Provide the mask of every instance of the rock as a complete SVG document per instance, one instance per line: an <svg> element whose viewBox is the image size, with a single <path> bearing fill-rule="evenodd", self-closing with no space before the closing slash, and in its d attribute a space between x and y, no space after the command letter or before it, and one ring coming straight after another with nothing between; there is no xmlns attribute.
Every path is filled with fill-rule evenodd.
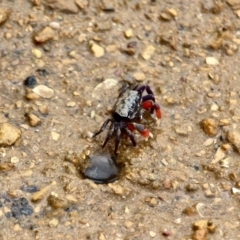
<svg viewBox="0 0 240 240"><path fill-rule="evenodd" d="M10 10L9 9L1 8L0 9L0 25L2 25L8 18L10 14Z"/></svg>
<svg viewBox="0 0 240 240"><path fill-rule="evenodd" d="M52 192L48 198L48 203L51 207L55 209L62 208L66 208L68 204L68 203L67 199L63 198L64 197L59 197L58 194L57 194L53 192Z"/></svg>
<svg viewBox="0 0 240 240"><path fill-rule="evenodd" d="M227 138L230 143L232 143L232 144L238 153L240 153L240 134L236 131L232 130L234 131L229 131L227 134Z"/></svg>
<svg viewBox="0 0 240 240"><path fill-rule="evenodd" d="M46 27L41 30L41 31L36 33L34 36L34 40L39 43L43 43L48 41L54 38L55 34L56 34L55 32L51 27L47 26Z"/></svg>
<svg viewBox="0 0 240 240"><path fill-rule="evenodd" d="M8 123L1 123L0 126L0 146L10 146L14 144L20 137L21 135L21 131L19 129L12 125Z"/></svg>
<svg viewBox="0 0 240 240"><path fill-rule="evenodd" d="M42 115L47 115L48 113L48 106L46 105L41 105L41 107L40 105L38 109L39 111Z"/></svg>
<svg viewBox="0 0 240 240"><path fill-rule="evenodd" d="M14 168L14 164L13 163L9 163L7 162L5 163L0 163L0 172L6 172L12 170Z"/></svg>
<svg viewBox="0 0 240 240"><path fill-rule="evenodd" d="M37 192L33 194L31 200L34 202L38 201L44 198L49 190L50 190L51 187L56 184L56 182L52 182L52 183L43 188Z"/></svg>
<svg viewBox="0 0 240 240"><path fill-rule="evenodd" d="M53 219L49 221L49 226L52 227L50 228L57 227L59 222L58 219L54 218Z"/></svg>
<svg viewBox="0 0 240 240"><path fill-rule="evenodd" d="M32 193L39 191L38 190L37 186L33 185L24 185L20 187L21 190L25 192Z"/></svg>
<svg viewBox="0 0 240 240"><path fill-rule="evenodd" d="M50 7L50 8L62 11L68 13L78 13L79 11L79 9L75 3L75 0L67 0L69 1L63 0L42 0L42 3L46 6Z"/></svg>
<svg viewBox="0 0 240 240"><path fill-rule="evenodd" d="M89 44L90 49L93 54L96 58L98 58L102 57L105 53L105 52L104 48L92 41L90 41Z"/></svg>
<svg viewBox="0 0 240 240"><path fill-rule="evenodd" d="M156 232L150 231L149 234L151 238L153 238L157 235Z"/></svg>
<svg viewBox="0 0 240 240"><path fill-rule="evenodd" d="M151 58L155 51L155 47L151 45L147 45L145 48L145 49L142 54L142 58L146 60L147 60Z"/></svg>
<svg viewBox="0 0 240 240"><path fill-rule="evenodd" d="M44 85L39 85L32 90L32 91L40 96L44 98L52 98L54 95L54 90Z"/></svg>
<svg viewBox="0 0 240 240"><path fill-rule="evenodd" d="M37 100L41 97L37 94L32 92L28 93L25 95L25 96L27 100Z"/></svg>
<svg viewBox="0 0 240 240"><path fill-rule="evenodd" d="M133 75L136 81L144 81L146 77L144 73L142 72L135 72L137 73L133 73L135 74Z"/></svg>
<svg viewBox="0 0 240 240"><path fill-rule="evenodd" d="M51 136L54 141L58 141L60 138L60 134L56 132L51 132Z"/></svg>
<svg viewBox="0 0 240 240"><path fill-rule="evenodd" d="M193 233L192 238L194 240L207 240L206 236L207 238L207 231L204 229L199 229L201 230L197 230Z"/></svg>
<svg viewBox="0 0 240 240"><path fill-rule="evenodd" d="M76 102L72 101L71 102L67 102L66 105L68 107L75 107L76 106Z"/></svg>
<svg viewBox="0 0 240 240"><path fill-rule="evenodd" d="M133 222L129 221L125 221L124 226L127 228L131 228L133 226Z"/></svg>
<svg viewBox="0 0 240 240"><path fill-rule="evenodd" d="M60 24L57 22L53 22L55 21L51 22L50 21L49 26L52 30L53 29L57 30L60 29ZM49 36L52 36L53 35L54 37L54 34L52 34L52 31L48 29L48 31L47 31ZM49 39L54 38L52 37Z"/></svg>
<svg viewBox="0 0 240 240"><path fill-rule="evenodd" d="M24 80L24 84L26 87L33 88L36 84L37 82L35 77L34 76L30 76L28 77Z"/></svg>
<svg viewBox="0 0 240 240"><path fill-rule="evenodd" d="M132 29L128 29L124 31L124 35L126 38L130 38L133 37L133 33Z"/></svg>
<svg viewBox="0 0 240 240"><path fill-rule="evenodd" d="M213 57L206 57L206 63L209 65L218 65L219 63L217 59Z"/></svg>
<svg viewBox="0 0 240 240"><path fill-rule="evenodd" d="M37 49L38 48L33 48L32 51L33 56L39 59L42 57L42 53L41 50Z"/></svg>
<svg viewBox="0 0 240 240"><path fill-rule="evenodd" d="M109 78L110 79L106 79L102 82L97 85L94 89L92 93L92 97L95 98L99 98L99 91L109 90L114 87L117 86L118 82L118 80Z"/></svg>
<svg viewBox="0 0 240 240"><path fill-rule="evenodd" d="M200 123L203 128L204 132L208 135L212 137L213 136L215 136L218 132L218 124L216 120L209 118L207 118L203 120L202 119L201 123Z"/></svg>
<svg viewBox="0 0 240 240"><path fill-rule="evenodd" d="M28 119L30 126L36 126L41 124L41 119L37 117L37 116L33 114L29 114L28 117Z"/></svg>
<svg viewBox="0 0 240 240"><path fill-rule="evenodd" d="M203 219L199 220L198 220L193 223L193 230L198 230L205 229L209 232L212 233L216 230L216 226L213 224L211 220Z"/></svg>
<svg viewBox="0 0 240 240"><path fill-rule="evenodd" d="M11 207L12 216L15 218L19 218L22 215L27 216L32 214L33 213L33 209L29 204L27 199L25 198L22 198L18 199L14 200L14 201Z"/></svg>
<svg viewBox="0 0 240 240"><path fill-rule="evenodd" d="M213 159L212 159L211 163L215 164L216 163L225 158L226 157L226 153L222 147L219 147L216 152Z"/></svg>

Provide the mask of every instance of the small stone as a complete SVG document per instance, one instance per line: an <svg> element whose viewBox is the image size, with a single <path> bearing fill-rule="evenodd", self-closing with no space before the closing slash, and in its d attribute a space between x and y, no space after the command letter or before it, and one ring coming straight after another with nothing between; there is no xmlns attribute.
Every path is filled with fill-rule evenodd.
<svg viewBox="0 0 240 240"><path fill-rule="evenodd" d="M58 141L60 138L60 134L56 132L51 132L51 136L54 141Z"/></svg>
<svg viewBox="0 0 240 240"><path fill-rule="evenodd" d="M97 44L92 41L90 41L89 44L91 51L96 58L98 58L102 57L105 53L105 52L104 48Z"/></svg>
<svg viewBox="0 0 240 240"><path fill-rule="evenodd" d="M199 185L194 183L190 183L185 186L186 191L197 191L199 189Z"/></svg>
<svg viewBox="0 0 240 240"><path fill-rule="evenodd" d="M207 240L206 236L207 238L207 233L206 229L199 229L201 230L196 230L193 234L192 239L195 240Z"/></svg>
<svg viewBox="0 0 240 240"><path fill-rule="evenodd" d="M124 193L124 188L121 186L117 184L113 184L109 183L108 185L113 191L116 195L123 195Z"/></svg>
<svg viewBox="0 0 240 240"><path fill-rule="evenodd" d="M32 126L36 126L41 124L41 119L35 115L33 114L29 114L28 117L29 125Z"/></svg>
<svg viewBox="0 0 240 240"><path fill-rule="evenodd" d="M232 194L235 195L239 195L240 194L240 190L237 188L233 187L232 190Z"/></svg>
<svg viewBox="0 0 240 240"><path fill-rule="evenodd" d="M22 230L21 226L19 224L15 224L13 229L15 233L16 232L21 232Z"/></svg>
<svg viewBox="0 0 240 240"><path fill-rule="evenodd" d="M151 58L155 51L155 47L151 45L147 45L145 48L145 49L142 54L142 58L146 60L147 60Z"/></svg>
<svg viewBox="0 0 240 240"><path fill-rule="evenodd" d="M28 77L24 80L24 84L26 87L33 88L36 84L37 82L35 77L34 76L30 76Z"/></svg>
<svg viewBox="0 0 240 240"><path fill-rule="evenodd" d="M39 43L43 43L50 40L55 36L55 32L52 28L47 26L48 27L46 27L39 32L34 36L34 40Z"/></svg>
<svg viewBox="0 0 240 240"><path fill-rule="evenodd" d="M219 63L219 62L216 58L212 57L206 57L206 63L209 65L218 65Z"/></svg>
<svg viewBox="0 0 240 240"><path fill-rule="evenodd" d="M155 232L151 231L150 230L149 234L151 238L157 237L156 236L157 234Z"/></svg>
<svg viewBox="0 0 240 240"><path fill-rule="evenodd" d="M67 102L66 105L68 107L75 107L76 106L76 102L72 101L71 102Z"/></svg>
<svg viewBox="0 0 240 240"><path fill-rule="evenodd" d="M232 144L238 153L240 153L240 134L236 131L229 131L227 134L227 138L230 143L232 143Z"/></svg>
<svg viewBox="0 0 240 240"><path fill-rule="evenodd" d="M37 49L38 48L33 48L32 51L33 56L34 56L39 59L42 57L42 53L41 50Z"/></svg>
<svg viewBox="0 0 240 240"><path fill-rule="evenodd" d="M40 96L44 98L52 98L54 95L54 90L44 85L39 85L32 90L32 91Z"/></svg>
<svg viewBox="0 0 240 240"><path fill-rule="evenodd" d="M211 138L209 138L202 144L205 146L209 146L213 144L214 142L215 141Z"/></svg>
<svg viewBox="0 0 240 240"><path fill-rule="evenodd" d="M142 72L135 72L137 73L133 73L135 74L133 75L136 81L144 81L146 77L144 73Z"/></svg>
<svg viewBox="0 0 240 240"><path fill-rule="evenodd" d="M56 182L52 182L52 183L43 188L37 192L33 194L31 200L34 202L38 201L44 198L49 190L50 190L51 187L56 184Z"/></svg>
<svg viewBox="0 0 240 240"><path fill-rule="evenodd" d="M168 9L167 10L167 11L171 16L176 17L178 14L176 10L172 8Z"/></svg>
<svg viewBox="0 0 240 240"><path fill-rule="evenodd" d="M13 163L9 163L5 162L7 163L0 163L0 172L7 172L13 169L14 168L14 164Z"/></svg>
<svg viewBox="0 0 240 240"><path fill-rule="evenodd" d="M14 218L18 218L22 215L23 215L27 216L32 214L33 213L33 209L29 204L27 199L25 198L21 198L14 200L12 205L11 208L12 215Z"/></svg>
<svg viewBox="0 0 240 240"><path fill-rule="evenodd" d="M10 146L14 144L20 137L21 135L21 131L19 129L12 125L8 123L1 123L0 126L0 146Z"/></svg>
<svg viewBox="0 0 240 240"><path fill-rule="evenodd" d="M152 207L153 207L157 206L158 202L157 202L156 198L151 198L149 202L149 206Z"/></svg>
<svg viewBox="0 0 240 240"><path fill-rule="evenodd" d="M226 152L220 147L219 147L216 152L213 159L212 159L211 163L215 164L216 163L225 158L226 156Z"/></svg>
<svg viewBox="0 0 240 240"><path fill-rule="evenodd" d="M57 22L53 22L55 21L49 23L50 28L56 30L60 29L60 24ZM50 31L51 31L51 30L50 29Z"/></svg>
<svg viewBox="0 0 240 240"><path fill-rule="evenodd" d="M25 95L25 96L27 100L37 100L41 97L37 94L32 92L28 93Z"/></svg>
<svg viewBox="0 0 240 240"><path fill-rule="evenodd" d="M11 163L18 163L19 162L19 158L17 157L12 157L10 160Z"/></svg>
<svg viewBox="0 0 240 240"><path fill-rule="evenodd" d="M127 228L131 228L133 226L133 222L129 221L126 221L124 224L125 227Z"/></svg>
<svg viewBox="0 0 240 240"><path fill-rule="evenodd" d="M8 18L10 14L10 10L9 9L1 8L0 9L0 25L2 25Z"/></svg>
<svg viewBox="0 0 240 240"><path fill-rule="evenodd" d="M63 198L64 197L59 197L56 193L52 192L48 198L48 203L51 207L55 209L62 208L66 208L68 204L68 203L67 199Z"/></svg>
<svg viewBox="0 0 240 240"><path fill-rule="evenodd" d="M41 114L44 115L48 114L48 106L46 105L41 105L41 107L40 105L38 109Z"/></svg>
<svg viewBox="0 0 240 240"><path fill-rule="evenodd" d="M132 29L128 29L124 32L124 36L127 38L129 38L133 37L133 33Z"/></svg>
<svg viewBox="0 0 240 240"><path fill-rule="evenodd" d="M57 227L59 222L58 219L54 218L53 219L49 221L49 226L52 227L50 228Z"/></svg>
<svg viewBox="0 0 240 240"><path fill-rule="evenodd" d="M202 120L201 123L202 126L204 131L207 135L211 136L211 137L216 135L218 132L218 124L216 120L209 118L205 118L207 119Z"/></svg>

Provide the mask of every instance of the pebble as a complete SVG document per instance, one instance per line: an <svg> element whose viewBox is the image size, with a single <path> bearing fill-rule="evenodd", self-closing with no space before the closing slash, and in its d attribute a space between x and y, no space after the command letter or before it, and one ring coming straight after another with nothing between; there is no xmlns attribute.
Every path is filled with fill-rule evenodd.
<svg viewBox="0 0 240 240"><path fill-rule="evenodd" d="M66 105L68 107L75 107L76 106L76 102L72 101L71 102L67 102Z"/></svg>
<svg viewBox="0 0 240 240"><path fill-rule="evenodd" d="M158 202L157 202L156 198L151 198L149 202L149 206L152 207L153 207L157 206Z"/></svg>
<svg viewBox="0 0 240 240"><path fill-rule="evenodd" d="M54 218L53 219L49 221L49 226L52 227L50 228L57 227L59 222L58 219Z"/></svg>
<svg viewBox="0 0 240 240"><path fill-rule="evenodd" d="M133 33L132 29L128 29L124 31L124 35L126 38L130 38L133 37Z"/></svg>
<svg viewBox="0 0 240 240"><path fill-rule="evenodd" d="M125 227L127 228L131 228L133 226L133 222L129 221L126 221L124 224Z"/></svg>
<svg viewBox="0 0 240 240"><path fill-rule="evenodd" d="M36 84L37 82L35 77L34 76L30 76L28 77L24 80L24 84L26 87L33 88Z"/></svg>
<svg viewBox="0 0 240 240"><path fill-rule="evenodd" d="M236 131L228 131L227 136L228 141L231 143L232 143L232 144L238 153L240 153L240 134Z"/></svg>
<svg viewBox="0 0 240 240"><path fill-rule="evenodd" d="M212 57L206 57L206 63L209 65L218 65L219 63L219 62L216 58Z"/></svg>
<svg viewBox="0 0 240 240"><path fill-rule="evenodd" d="M154 238L154 236L155 238L157 234L155 232L151 231L149 233L150 237Z"/></svg>
<svg viewBox="0 0 240 240"><path fill-rule="evenodd" d="M222 147L219 147L216 152L211 162L212 163L214 164L218 162L226 157L226 153L223 149Z"/></svg>
<svg viewBox="0 0 240 240"><path fill-rule="evenodd" d="M110 79L106 79L102 82L97 85L94 89L92 93L92 97L95 98L99 98L99 91L104 91L102 90L110 89L116 86L117 86L118 82L118 80L109 78Z"/></svg>
<svg viewBox="0 0 240 240"><path fill-rule="evenodd" d="M47 26L44 28L39 32L35 34L34 39L35 41L39 43L43 43L48 41L52 39L53 39L54 35L55 37L55 32L51 27Z"/></svg>
<svg viewBox="0 0 240 240"><path fill-rule="evenodd" d="M4 162L6 163L0 163L0 172L6 172L12 170L14 168L14 164L12 163Z"/></svg>
<svg viewBox="0 0 240 240"><path fill-rule="evenodd" d="M83 173L85 177L90 179L96 183L107 183L115 181L117 178L118 170L114 162L110 156L111 155L105 154L100 154L102 155L98 155L90 156L88 160L87 166L83 172Z"/></svg>
<svg viewBox="0 0 240 240"><path fill-rule="evenodd" d="M100 58L100 57L104 56L105 52L104 48L92 41L90 41L89 44L90 49L93 54L96 58Z"/></svg>
<svg viewBox="0 0 240 240"><path fill-rule="evenodd" d="M137 72L133 74L134 77L136 81L144 81L146 77L144 73L142 72Z"/></svg>
<svg viewBox="0 0 240 240"><path fill-rule="evenodd" d="M13 163L18 163L19 162L19 158L17 157L11 157L10 162Z"/></svg>
<svg viewBox="0 0 240 240"><path fill-rule="evenodd" d="M38 190L37 186L33 185L31 185L27 186L29 185L24 185L20 187L21 190L25 192L32 193L39 191Z"/></svg>
<svg viewBox="0 0 240 240"><path fill-rule="evenodd" d="M53 185L56 185L56 182L52 182L52 183L46 186L40 190L33 194L31 200L34 202L38 201L42 199L46 196L47 193Z"/></svg>
<svg viewBox="0 0 240 240"><path fill-rule="evenodd" d="M0 9L0 25L2 25L8 18L10 14L10 10L9 9L1 8Z"/></svg>
<svg viewBox="0 0 240 240"><path fill-rule="evenodd" d="M43 4L55 10L59 10L66 13L71 13L75 14L79 12L79 8L78 7L75 3L75 0L67 0L69 1L63 0L46 0L42 1Z"/></svg>
<svg viewBox="0 0 240 240"><path fill-rule="evenodd" d="M54 22L50 22L49 24L50 28L56 30L60 29L60 23L56 22L52 21ZM50 29L50 31L51 31L51 30Z"/></svg>
<svg viewBox="0 0 240 240"><path fill-rule="evenodd" d="M33 56L34 56L39 59L42 57L42 51L36 48L33 48L32 51Z"/></svg>
<svg viewBox="0 0 240 240"><path fill-rule="evenodd" d="M151 45L147 45L145 48L145 49L142 54L142 58L146 60L149 60L151 58L155 51L155 47Z"/></svg>
<svg viewBox="0 0 240 240"><path fill-rule="evenodd" d="M0 146L10 146L14 144L20 137L21 135L21 131L13 125L9 123L1 123L0 126Z"/></svg>
<svg viewBox="0 0 240 240"><path fill-rule="evenodd" d="M48 203L51 207L55 209L62 208L66 208L68 204L68 200L62 197L59 197L58 194L57 194L53 192L49 195L48 199Z"/></svg>
<svg viewBox="0 0 240 240"><path fill-rule="evenodd" d="M42 115L47 115L48 113L48 106L46 105L41 105L41 107L40 105L38 109L39 111Z"/></svg>
<svg viewBox="0 0 240 240"><path fill-rule="evenodd" d="M212 137L216 135L218 132L218 124L216 120L209 118L205 118L207 119L203 119L200 124L201 124L201 125L203 128L204 132L208 135Z"/></svg>
<svg viewBox="0 0 240 240"><path fill-rule="evenodd" d="M40 99L40 96L38 94L31 92L29 94L28 92L25 96L27 100L36 100Z"/></svg>
<svg viewBox="0 0 240 240"><path fill-rule="evenodd" d="M32 214L33 213L33 209L29 204L27 199L25 198L19 198L21 199L14 200L14 201L11 207L12 216L15 218L19 218L22 214L23 215L27 216Z"/></svg>
<svg viewBox="0 0 240 240"><path fill-rule="evenodd" d="M44 98L52 98L54 95L54 90L44 85L39 85L32 90L32 91L40 96Z"/></svg>
<svg viewBox="0 0 240 240"><path fill-rule="evenodd" d="M59 140L61 135L59 133L55 132L51 132L51 136L54 141L58 141Z"/></svg>
<svg viewBox="0 0 240 240"><path fill-rule="evenodd" d="M29 114L28 117L29 125L32 126L36 126L41 124L41 119L35 115L33 114Z"/></svg>

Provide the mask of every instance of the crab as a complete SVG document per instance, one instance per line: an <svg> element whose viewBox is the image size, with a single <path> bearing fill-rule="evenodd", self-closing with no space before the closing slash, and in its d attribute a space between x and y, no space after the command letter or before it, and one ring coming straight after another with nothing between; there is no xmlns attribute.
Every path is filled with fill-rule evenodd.
<svg viewBox="0 0 240 240"><path fill-rule="evenodd" d="M155 98L153 92L148 85L144 85L140 86L136 85L130 89L128 86L123 87L119 95L118 99L113 107L111 117L107 118L102 125L98 131L93 134L92 139L104 131L110 122L108 133L102 147L103 149L107 144L108 142L115 134L116 138L114 153L116 155L122 138L125 134L129 137L134 147L137 145L133 132L136 129L144 138L148 138L151 134L149 130L142 125L143 124L137 123L142 119L143 111L148 110L152 116L155 112L155 117L158 121L161 117L161 113L160 106L155 102ZM147 94L143 96L145 90Z"/></svg>

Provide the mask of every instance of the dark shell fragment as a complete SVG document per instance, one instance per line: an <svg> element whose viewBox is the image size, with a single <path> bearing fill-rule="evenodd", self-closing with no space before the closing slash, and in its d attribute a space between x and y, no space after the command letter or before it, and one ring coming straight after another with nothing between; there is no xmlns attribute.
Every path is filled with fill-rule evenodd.
<svg viewBox="0 0 240 240"><path fill-rule="evenodd" d="M111 157L107 154L103 155L99 155L91 156L89 157L87 166L83 173L86 178L90 179L96 183L107 183L115 181L117 178L118 173L118 169L115 163Z"/></svg>

